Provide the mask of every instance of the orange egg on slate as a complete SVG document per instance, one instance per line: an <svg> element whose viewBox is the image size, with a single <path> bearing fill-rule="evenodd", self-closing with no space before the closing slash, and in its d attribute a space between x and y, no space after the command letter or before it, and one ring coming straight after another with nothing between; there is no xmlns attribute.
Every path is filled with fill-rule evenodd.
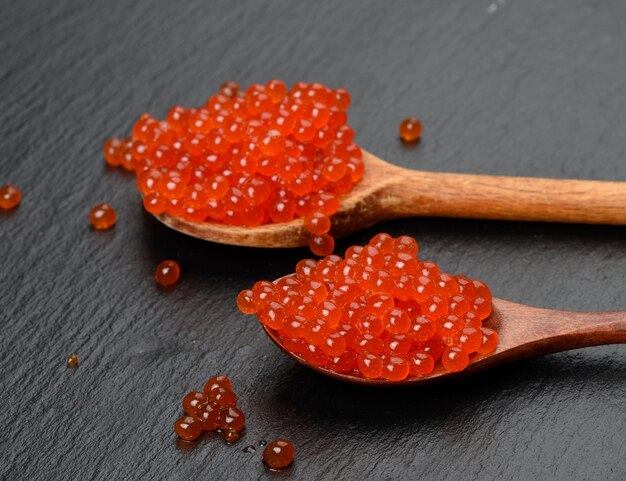
<svg viewBox="0 0 626 481"><path fill-rule="evenodd" d="M423 129L421 122L415 118L407 118L401 122L399 129L400 136L404 141L409 142L416 142L421 136Z"/></svg>
<svg viewBox="0 0 626 481"><path fill-rule="evenodd" d="M90 212L89 217L90 222L94 229L99 230L106 230L112 228L116 224L117 218L117 214L114 208L108 204L104 203L96 205Z"/></svg>
<svg viewBox="0 0 626 481"><path fill-rule="evenodd" d="M21 200L22 195L20 189L13 185L7 184L0 187L0 209L8 210L17 207Z"/></svg>
<svg viewBox="0 0 626 481"><path fill-rule="evenodd" d="M174 430L178 437L182 439L187 441L191 441L195 440L200 437L203 431L200 420L193 416L183 416L175 422L174 426Z"/></svg>
<svg viewBox="0 0 626 481"><path fill-rule="evenodd" d="M170 286L176 283L180 276L180 266L176 261L172 260L165 260L158 265L155 272L155 279L158 284L165 287Z"/></svg>
<svg viewBox="0 0 626 481"><path fill-rule="evenodd" d="M295 449L292 443L286 440L279 439L268 443L263 452L263 461L268 468L275 470L285 469L293 463L295 455Z"/></svg>

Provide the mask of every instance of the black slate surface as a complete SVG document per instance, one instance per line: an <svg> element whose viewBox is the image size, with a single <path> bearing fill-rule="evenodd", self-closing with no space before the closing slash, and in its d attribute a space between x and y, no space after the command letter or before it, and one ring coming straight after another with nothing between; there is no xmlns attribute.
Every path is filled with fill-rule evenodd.
<svg viewBox="0 0 626 481"><path fill-rule="evenodd" d="M307 371L277 351L253 319L237 313L234 295L260 278L272 278L288 273L307 250L254 250L203 243L167 230L143 212L131 176L105 169L100 147L108 135L124 135L143 110L162 116L172 104L198 105L226 79L245 84L273 79L318 81L350 89L354 101L350 113L359 144L396 164L427 170L626 181L626 3L620 0L505 0L394 2L356 1L275 2L59 1L3 1L0 19L0 181L21 186L25 199L15 212L0 215L0 478L8 480L268 479L329 480L369 479L480 480L626 480L626 347L612 346L581 350L518 363L449 383L416 389L374 390L344 385ZM390 222L340 241L339 251L380 231L417 236L424 254L449 270L486 279L497 296L543 307L585 310L625 309L626 230L622 228L425 219ZM188 449L177 444L172 428L183 394L218 372L233 377L249 423L242 441L228 447L215 435ZM298 460L286 474L266 473L261 462L261 450L245 454L244 446L281 436L293 440ZM110 232L92 232L86 219L91 206L103 200L112 203L119 212L119 224ZM167 257L181 261L182 281L169 293L156 288L152 276L155 265ZM405 148L396 138L398 121L412 114L424 120L424 141L416 148ZM78 369L67 369L64 358L73 351L82 358Z"/></svg>

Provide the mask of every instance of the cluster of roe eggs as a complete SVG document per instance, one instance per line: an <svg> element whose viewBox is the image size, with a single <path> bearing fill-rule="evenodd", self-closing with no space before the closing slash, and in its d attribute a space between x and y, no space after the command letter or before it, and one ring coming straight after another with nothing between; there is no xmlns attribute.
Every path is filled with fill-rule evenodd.
<svg viewBox="0 0 626 481"><path fill-rule="evenodd" d="M203 391L194 391L187 393L181 402L186 415L178 419L174 425L174 431L179 438L188 441L196 440L203 432L220 430L225 441L229 443L237 441L245 426L245 415L237 406L237 397L232 388L232 382L225 376L218 375L209 379L205 386Z"/></svg>
<svg viewBox="0 0 626 481"><path fill-rule="evenodd" d="M240 292L237 299L238 308L245 314L256 314L263 325L276 333L284 347L310 364L326 368L336 372L356 374L369 379L401 380L430 375L439 363L449 372L461 371L468 366L471 356L493 352L497 345L497 332L482 325L491 312L492 298L489 288L482 282L462 275L443 274L435 263L418 259L418 243L409 236L392 237L384 233L376 236L365 246L351 246L343 257L331 255L319 260L305 259L297 264L295 274L271 282L259 281L251 289Z"/></svg>
<svg viewBox="0 0 626 481"><path fill-rule="evenodd" d="M345 89L331 89L319 83L296 83L289 91L283 81L273 80L265 84L254 84L243 90L235 82L228 82L203 105L197 108L173 107L164 121L144 113L133 127L132 136L126 139L111 139L106 142L104 152L106 162L135 172L146 210L155 215L166 213L193 222L213 221L231 225L249 226L288 222L295 218L303 218L305 227L311 234L309 245L315 254L322 256L333 252L334 240L328 233L331 226L329 217L338 211L341 198L362 178L364 170L361 149L354 142L354 131L347 125L350 96Z"/></svg>

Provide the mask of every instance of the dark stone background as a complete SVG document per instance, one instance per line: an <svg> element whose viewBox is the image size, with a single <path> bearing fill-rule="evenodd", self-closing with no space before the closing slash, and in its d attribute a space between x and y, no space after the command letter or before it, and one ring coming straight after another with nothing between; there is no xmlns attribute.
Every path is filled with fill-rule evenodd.
<svg viewBox="0 0 626 481"><path fill-rule="evenodd" d="M254 320L236 311L235 294L258 279L286 275L307 250L257 250L209 244L171 232L143 212L131 176L105 169L100 147L108 135L125 135L143 110L162 116L172 104L199 105L226 79L245 84L273 79L317 81L350 89L352 95L351 122L363 147L395 163L416 169L533 176L626 180L626 3L621 0L498 0L394 2L356 1L275 2L69 1L2 1L0 20L0 181L21 186L25 199L16 211L0 216L0 478L8 480L268 479L281 476L265 472L260 453L243 453L244 446L280 436L294 441L298 457L287 477L300 480L374 479L475 480L626 480L626 347L613 346L582 350L521 362L449 383L416 389L380 390L347 386L307 371L279 353ZM417 236L424 254L449 270L485 279L498 297L544 307L585 310L625 309L626 230L622 228L427 219L409 219L381 225L338 242L339 251L380 231ZM232 375L249 423L242 441L228 447L215 435L188 450L178 446L172 430L183 394L216 373ZM90 208L101 200L113 203L120 216L114 231L94 233L86 220ZM182 281L169 293L157 289L152 276L155 265L167 257L181 261ZM403 146L396 137L399 120L413 114L424 120L424 141L414 149ZM68 370L64 360L71 351L80 354L80 367Z"/></svg>

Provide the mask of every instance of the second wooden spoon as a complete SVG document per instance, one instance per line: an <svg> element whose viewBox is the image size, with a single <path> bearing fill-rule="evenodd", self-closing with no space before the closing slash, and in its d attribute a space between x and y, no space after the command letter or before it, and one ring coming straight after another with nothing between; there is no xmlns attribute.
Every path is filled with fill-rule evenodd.
<svg viewBox="0 0 626 481"><path fill-rule="evenodd" d="M585 181L425 172L406 169L390 164L363 150L365 173L362 179L341 201L340 211L332 217L332 234L337 238L383 221L396 218L418 216L504 220L626 225L626 182ZM171 228L194 237L225 244L273 248L306 246L310 235L304 228L302 218L290 222L250 227L233 226L212 222L195 223L163 213L158 219Z"/></svg>
<svg viewBox="0 0 626 481"><path fill-rule="evenodd" d="M450 374L439 364L433 373L427 376L410 378L398 382L381 379L367 379L355 373L338 373L326 368L310 365L305 360L286 349L276 332L263 326L269 337L286 353L300 363L330 377L353 383L384 386L407 385L421 384L434 380L446 379L461 374L495 366L513 361L579 348L607 344L626 343L626 311L600 312L577 312L542 309L493 298L493 313L483 324L495 329L499 336L498 346L495 352L485 355L476 355L466 370L459 373Z"/></svg>

